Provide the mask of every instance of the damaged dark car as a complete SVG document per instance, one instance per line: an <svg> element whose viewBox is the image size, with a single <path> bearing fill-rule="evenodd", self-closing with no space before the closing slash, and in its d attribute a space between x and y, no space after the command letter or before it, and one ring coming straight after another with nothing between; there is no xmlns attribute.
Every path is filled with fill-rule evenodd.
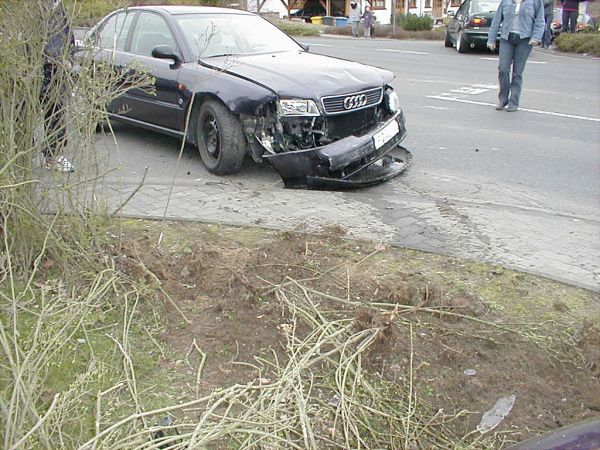
<svg viewBox="0 0 600 450"><path fill-rule="evenodd" d="M257 162L269 162L279 173L287 187L340 188L370 185L392 178L402 172L410 162L410 153L399 145L406 135L405 120L396 94L390 85L394 77L389 71L349 61L314 54L263 18L249 12L220 8L172 6L129 7L110 14L88 33L85 41L93 47L95 56L123 68L141 64L155 79L154 90L132 89L109 105L109 118L182 138L197 146L202 160L209 171L216 174L231 174L239 171L247 154Z"/></svg>

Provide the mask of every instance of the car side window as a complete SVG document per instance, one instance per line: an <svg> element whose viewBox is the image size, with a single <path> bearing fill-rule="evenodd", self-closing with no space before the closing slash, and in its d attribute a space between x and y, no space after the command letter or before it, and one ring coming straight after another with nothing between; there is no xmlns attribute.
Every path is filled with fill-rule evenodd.
<svg viewBox="0 0 600 450"><path fill-rule="evenodd" d="M458 10L456 14L456 16L460 16L461 17L466 15L468 11L471 2L469 1L471 0L465 0Z"/></svg>
<svg viewBox="0 0 600 450"><path fill-rule="evenodd" d="M162 17L154 13L142 12L140 16L134 33L130 51L133 53L146 56L152 56L151 53L154 47L158 45L169 45L175 51L177 51L177 46L174 38L168 25Z"/></svg>
<svg viewBox="0 0 600 450"><path fill-rule="evenodd" d="M125 50L125 46L130 28L135 14L126 12L116 14L109 18L107 22L103 26L98 36L98 43L100 47L106 49Z"/></svg>

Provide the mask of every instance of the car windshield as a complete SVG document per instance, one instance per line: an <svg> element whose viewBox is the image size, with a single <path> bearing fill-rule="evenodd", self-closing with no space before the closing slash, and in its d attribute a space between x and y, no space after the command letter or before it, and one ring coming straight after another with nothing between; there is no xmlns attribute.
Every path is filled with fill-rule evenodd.
<svg viewBox="0 0 600 450"><path fill-rule="evenodd" d="M499 7L500 0L474 0L472 10L474 12L493 12L497 11L498 5Z"/></svg>
<svg viewBox="0 0 600 450"><path fill-rule="evenodd" d="M242 14L221 14L217 15L199 14L186 14L175 17L191 49L197 58L207 58L228 55L241 55L299 50L302 49L297 43L275 26L258 16Z"/></svg>

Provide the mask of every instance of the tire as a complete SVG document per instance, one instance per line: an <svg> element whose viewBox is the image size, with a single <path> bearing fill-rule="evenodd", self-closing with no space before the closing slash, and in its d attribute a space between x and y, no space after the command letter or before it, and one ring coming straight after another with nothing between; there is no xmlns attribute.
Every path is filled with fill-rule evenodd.
<svg viewBox="0 0 600 450"><path fill-rule="evenodd" d="M454 46L452 42L449 34L448 29L446 29L445 36L445 43L444 41L445 47L450 48Z"/></svg>
<svg viewBox="0 0 600 450"><path fill-rule="evenodd" d="M202 160L207 169L212 173L220 175L237 173L241 169L246 151L246 140L239 119L234 115L221 103L215 100L209 100L201 105L198 116L197 127L197 145Z"/></svg>
<svg viewBox="0 0 600 450"><path fill-rule="evenodd" d="M457 37L456 48L459 53L463 54L467 52L469 47L468 48L469 42L465 39L464 34L461 29L459 32Z"/></svg>
<svg viewBox="0 0 600 450"><path fill-rule="evenodd" d="M96 132L101 133L99 132L104 132L110 130L109 123L109 119L107 118L105 118L101 120L96 124Z"/></svg>

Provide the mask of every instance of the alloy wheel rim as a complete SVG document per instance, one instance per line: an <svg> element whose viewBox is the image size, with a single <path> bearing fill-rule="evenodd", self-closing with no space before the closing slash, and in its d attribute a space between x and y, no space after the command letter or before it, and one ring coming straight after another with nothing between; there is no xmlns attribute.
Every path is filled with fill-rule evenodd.
<svg viewBox="0 0 600 450"><path fill-rule="evenodd" d="M206 116L203 125L203 132L205 147L208 153L212 158L217 159L219 155L220 148L219 126L216 118L210 114Z"/></svg>

